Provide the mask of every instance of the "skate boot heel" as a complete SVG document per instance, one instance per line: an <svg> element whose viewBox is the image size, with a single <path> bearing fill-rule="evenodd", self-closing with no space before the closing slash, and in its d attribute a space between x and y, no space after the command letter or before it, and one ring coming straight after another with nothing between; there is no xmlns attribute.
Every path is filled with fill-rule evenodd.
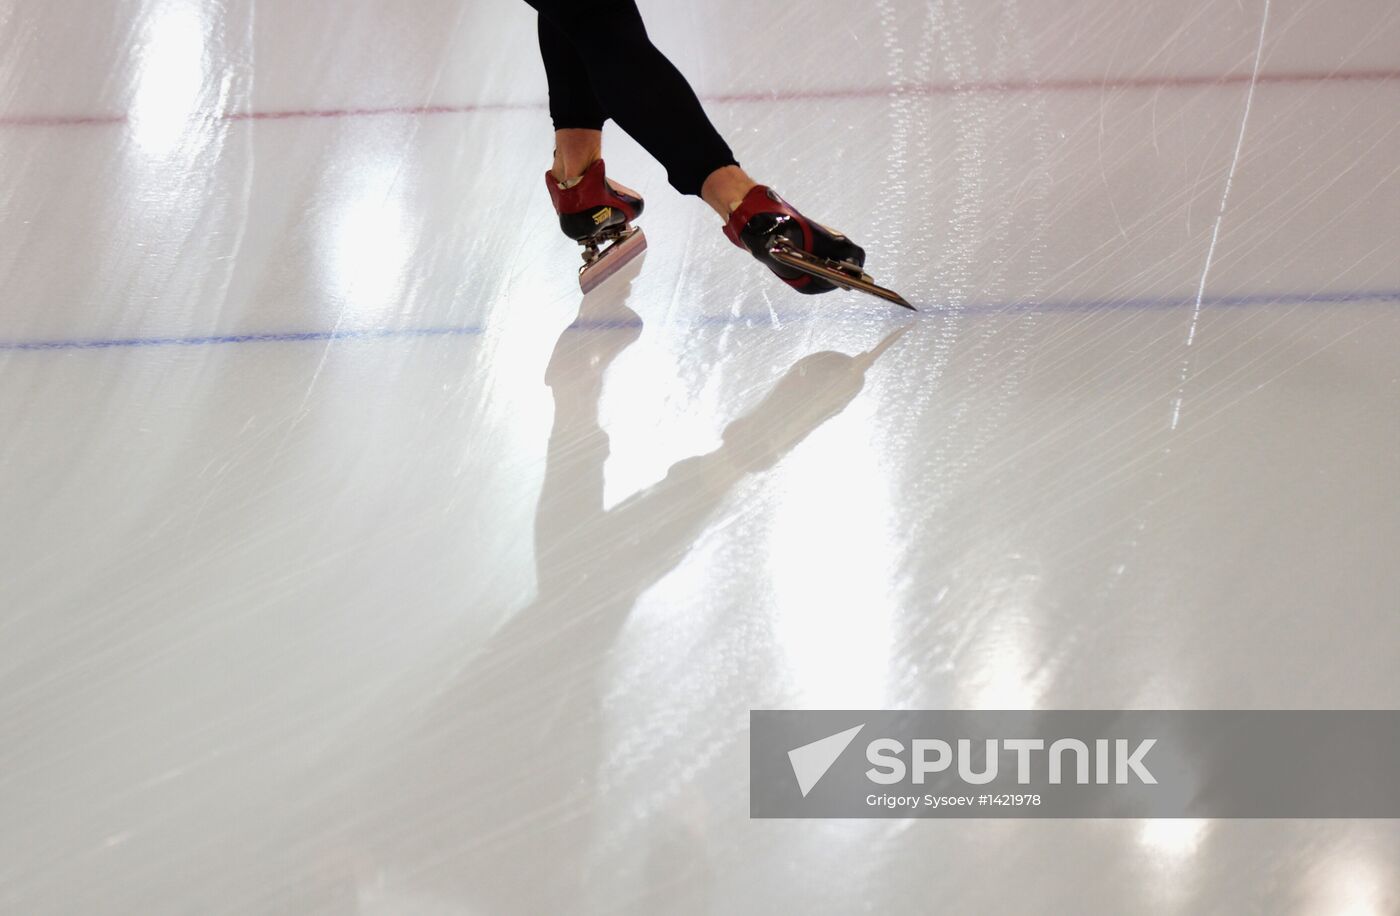
<svg viewBox="0 0 1400 916"><path fill-rule="evenodd" d="M546 173L546 184L560 222L561 232L583 246L583 263L579 271L580 288L587 293L646 250L646 240L640 229L630 224L643 212L644 204L642 198L619 190L606 181L604 160L597 160L572 187L561 187L552 174Z"/></svg>

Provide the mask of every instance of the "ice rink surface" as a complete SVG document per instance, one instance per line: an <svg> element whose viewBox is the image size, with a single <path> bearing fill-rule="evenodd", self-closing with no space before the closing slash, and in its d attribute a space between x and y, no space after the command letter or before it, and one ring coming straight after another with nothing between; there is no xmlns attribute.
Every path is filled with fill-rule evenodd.
<svg viewBox="0 0 1400 916"><path fill-rule="evenodd" d="M750 821L747 714L754 708L1397 708L1400 696L1400 7L1390 0L876 0L868 3L641 0L654 39L686 72L750 172L866 246L873 274L921 306L917 316L853 294L798 297L726 241L707 207L676 195L633 141L609 128L609 173L648 196L646 261L584 300L541 182L552 143L530 10L520 1L4 0L0 21L0 912L17 914L1014 912L1389 913L1400 911L1400 827L1393 821Z"/></svg>

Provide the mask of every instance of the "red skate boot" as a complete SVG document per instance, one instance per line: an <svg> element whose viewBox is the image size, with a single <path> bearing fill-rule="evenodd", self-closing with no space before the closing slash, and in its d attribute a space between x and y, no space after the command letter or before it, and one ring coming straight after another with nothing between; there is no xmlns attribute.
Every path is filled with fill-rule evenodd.
<svg viewBox="0 0 1400 916"><path fill-rule="evenodd" d="M897 293L877 285L863 269L865 258L864 250L841 234L806 218L767 186L755 186L733 211L724 229L726 235L736 246L746 249L791 287L804 294L817 294L830 291L837 287L868 293L909 309L915 309Z"/></svg>
<svg viewBox="0 0 1400 916"><path fill-rule="evenodd" d="M643 252L647 246L643 232L630 224L642 213L644 203L641 198L617 189L606 179L604 161L600 159L591 165L581 177L566 187L557 182L550 171L546 173L545 180L563 232L583 246L583 265L579 271L580 287L584 293L589 292Z"/></svg>

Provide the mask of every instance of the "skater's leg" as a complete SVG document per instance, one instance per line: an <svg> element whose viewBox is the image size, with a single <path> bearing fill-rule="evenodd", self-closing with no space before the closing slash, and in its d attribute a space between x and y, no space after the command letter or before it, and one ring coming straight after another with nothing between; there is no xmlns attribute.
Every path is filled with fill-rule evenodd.
<svg viewBox="0 0 1400 916"><path fill-rule="evenodd" d="M737 164L729 148L709 120L693 90L672 63L651 43L634 0L528 0L573 46L602 109L666 168L671 185L684 194L700 195L706 179L717 170Z"/></svg>
<svg viewBox="0 0 1400 916"><path fill-rule="evenodd" d="M555 131L555 142L554 157L551 172L557 181L563 183L581 176L590 165L602 158L602 130L597 131L571 128L566 128Z"/></svg>
<svg viewBox="0 0 1400 916"><path fill-rule="evenodd" d="M556 25L542 15L538 17L538 39L548 85L550 114L555 127L555 152L551 172L561 182L582 175L589 165L601 158L602 130L607 115L592 89L586 68L574 47Z"/></svg>
<svg viewBox="0 0 1400 916"><path fill-rule="evenodd" d="M602 156L602 128L606 113L595 92L584 60L562 30L548 16L540 15L538 24L539 44L548 82L551 117L556 130L554 159L551 172L561 183L576 178ZM756 183L738 165L725 164L708 174L702 184L700 195L724 220Z"/></svg>
<svg viewBox="0 0 1400 916"><path fill-rule="evenodd" d="M555 127L555 147L551 173L559 182L567 182L583 175L587 168L602 157L602 127L607 115L593 91L587 70L578 52L559 29L546 17L540 15L538 23L539 44L548 82L551 117ZM609 183L633 197L636 193L614 182Z"/></svg>
<svg viewBox="0 0 1400 916"><path fill-rule="evenodd" d="M539 44L549 87L551 116L556 130L553 161L545 183L560 219L561 231L584 246L584 267L580 273L580 284L585 292L645 250L645 237L630 225L643 210L643 201L637 193L606 178L602 161L602 126L608 115L592 87L592 80L579 49L550 18L540 14L538 22Z"/></svg>
<svg viewBox="0 0 1400 916"><path fill-rule="evenodd" d="M538 40L548 85L550 114L556 131L574 130L598 134L601 144L601 130L608 115L594 92L587 68L576 47L554 21L542 14L538 19Z"/></svg>
<svg viewBox="0 0 1400 916"><path fill-rule="evenodd" d="M555 117L556 140L567 152L557 155L552 178L563 172L570 180L587 160L601 157L601 122L574 123L578 116L568 110L581 96L597 104L586 112L594 118L605 112L666 167L671 184L684 194L700 196L726 221L726 234L794 288L807 294L829 291L837 285L874 291L868 277L861 273L865 252L843 235L811 221L745 173L707 117L695 93L674 65L651 43L634 0L527 0L541 15L541 42L548 70L553 52L563 64L550 72L551 112ZM551 181L551 193L563 220L567 208L560 203L558 186ZM570 56L557 47L561 41L573 48ZM907 306L897 295L880 290L888 298ZM605 187L599 166L598 188Z"/></svg>

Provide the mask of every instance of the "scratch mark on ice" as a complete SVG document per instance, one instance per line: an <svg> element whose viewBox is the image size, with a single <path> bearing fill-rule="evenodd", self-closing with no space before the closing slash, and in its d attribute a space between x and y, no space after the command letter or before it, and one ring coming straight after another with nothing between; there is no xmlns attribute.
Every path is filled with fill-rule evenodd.
<svg viewBox="0 0 1400 916"><path fill-rule="evenodd" d="M1187 349L1192 346L1196 337L1202 312L1206 286L1213 260L1245 139L1249 117L1256 88L1258 84L1270 8L1271 0L1264 0L1263 10L1250 83L1248 88L1238 136L1208 248L1195 301L1186 344ZM1181 383L1175 400L1170 429L1176 430L1179 423L1185 388L1190 366L1189 352L1183 361Z"/></svg>

